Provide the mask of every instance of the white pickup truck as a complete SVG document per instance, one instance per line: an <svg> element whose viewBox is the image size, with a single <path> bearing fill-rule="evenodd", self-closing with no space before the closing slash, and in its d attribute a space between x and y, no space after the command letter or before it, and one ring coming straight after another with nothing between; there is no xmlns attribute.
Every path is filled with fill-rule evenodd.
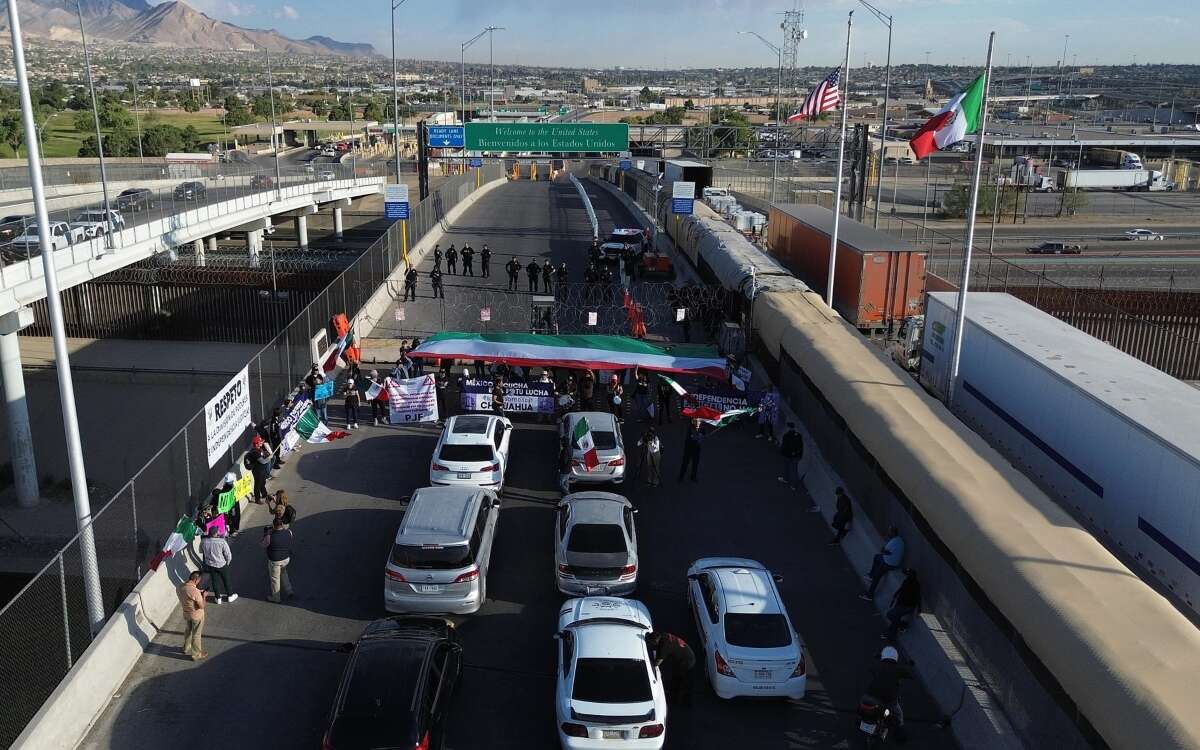
<svg viewBox="0 0 1200 750"><path fill-rule="evenodd" d="M71 223L71 227L83 229L86 238L91 239L124 229L125 225L124 219L120 212L112 208L107 212L103 209L91 209L79 214Z"/></svg>
<svg viewBox="0 0 1200 750"><path fill-rule="evenodd" d="M41 248L37 224L32 222L26 226L26 233L17 237L9 244L4 247L5 254L15 259L22 259L40 254ZM73 227L65 222L49 222L51 249L55 251L66 248L76 243L87 240L84 230L78 227Z"/></svg>

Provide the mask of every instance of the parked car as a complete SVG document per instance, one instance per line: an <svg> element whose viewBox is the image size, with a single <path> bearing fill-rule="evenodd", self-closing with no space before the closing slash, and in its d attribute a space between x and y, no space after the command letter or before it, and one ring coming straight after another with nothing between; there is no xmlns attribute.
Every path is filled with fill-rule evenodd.
<svg viewBox="0 0 1200 750"><path fill-rule="evenodd" d="M636 590L638 565L637 540L634 518L636 512L629 500L611 492L587 491L566 495L558 505L555 538L556 583L559 591L569 595L603 595L626 596Z"/></svg>
<svg viewBox="0 0 1200 750"><path fill-rule="evenodd" d="M508 418L485 414L456 415L447 419L434 450L430 466L430 484L434 486L462 485L484 487L501 493L509 460L509 450L513 425Z"/></svg>
<svg viewBox="0 0 1200 750"><path fill-rule="evenodd" d="M25 233L14 238L12 242L4 247L5 254L11 260L21 260L39 255L41 251L40 235L36 221L25 224ZM60 250L86 239L83 229L71 226L65 222L58 221L49 223L51 250L55 251Z"/></svg>
<svg viewBox="0 0 1200 750"><path fill-rule="evenodd" d="M556 711L558 733L561 746L567 750L604 747L658 750L665 742L667 707L661 678L651 659L645 638L652 628L649 612L640 601L609 597L587 597L568 600L560 609L557 634Z"/></svg>
<svg viewBox="0 0 1200 750"><path fill-rule="evenodd" d="M559 424L559 437L568 439L572 446L572 458L570 470L566 475L560 475L560 485L565 480L567 487L577 483L622 483L625 475L626 459L621 431L614 416L607 412L570 412L562 417ZM589 469L582 450L574 439L574 431L580 420L586 418L600 463Z"/></svg>
<svg viewBox="0 0 1200 750"><path fill-rule="evenodd" d="M195 181L187 181L177 186L174 190L174 198L177 200L184 200L188 201L195 200L202 200L206 194L206 187L203 182Z"/></svg>
<svg viewBox="0 0 1200 750"><path fill-rule="evenodd" d="M104 209L92 209L79 213L71 223L72 226L83 230L85 238L92 239L112 232L119 231L125 227L125 221L119 211L110 209L107 213Z"/></svg>
<svg viewBox="0 0 1200 750"><path fill-rule="evenodd" d="M694 562L688 569L688 599L702 643L706 673L716 695L726 699L738 696L774 696L798 699L804 697L806 690L806 662L801 641L788 616L776 585L782 579L771 574L760 562L742 558L704 558Z"/></svg>
<svg viewBox="0 0 1200 750"><path fill-rule="evenodd" d="M318 174L318 179L324 181L337 179L333 171L327 169L325 170L321 170Z"/></svg>
<svg viewBox="0 0 1200 750"><path fill-rule="evenodd" d="M258 174L251 177L250 185L251 189L269 189L274 187L274 178L267 175Z"/></svg>
<svg viewBox="0 0 1200 750"><path fill-rule="evenodd" d="M129 212L135 212L148 209L154 206L153 193L149 188L130 188L121 192L116 199L116 209L120 211Z"/></svg>
<svg viewBox="0 0 1200 750"><path fill-rule="evenodd" d="M462 648L452 622L440 618L401 616L377 620L369 624L353 647L338 686L322 743L323 750L371 750L377 748L410 748L425 750L444 747L447 720L462 670Z"/></svg>
<svg viewBox="0 0 1200 750"><path fill-rule="evenodd" d="M602 246L602 253L605 246L617 246L627 253L640 253L645 247L645 235L643 230L635 228L614 228Z"/></svg>
<svg viewBox="0 0 1200 750"><path fill-rule="evenodd" d="M1036 245L1025 248L1027 253L1036 254L1080 254L1086 246L1079 244L1066 243L1057 241L1043 241Z"/></svg>
<svg viewBox="0 0 1200 750"><path fill-rule="evenodd" d="M1129 240L1163 240L1165 237L1161 234L1148 229L1139 228L1124 232L1125 238Z"/></svg>
<svg viewBox="0 0 1200 750"><path fill-rule="evenodd" d="M494 492L476 487L433 487L419 489L412 495L384 568L384 608L390 612L468 614L478 610L486 597L486 578L499 516L500 502Z"/></svg>
<svg viewBox="0 0 1200 750"><path fill-rule="evenodd" d="M29 217L18 215L11 215L0 218L0 243L5 243L14 238L26 233L25 225L34 221L33 217Z"/></svg>

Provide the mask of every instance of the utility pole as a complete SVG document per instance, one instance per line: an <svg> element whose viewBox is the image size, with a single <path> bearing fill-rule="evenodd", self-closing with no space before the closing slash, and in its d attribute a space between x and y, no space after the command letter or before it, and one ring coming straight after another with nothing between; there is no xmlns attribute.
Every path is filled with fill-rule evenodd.
<svg viewBox="0 0 1200 750"><path fill-rule="evenodd" d="M76 0L77 11L81 34L82 46L85 58L85 64L95 126L95 133L102 187L102 193L105 212L105 223L110 231L104 231L104 243L106 248L113 249L112 235L117 228L111 219L112 213L109 199L103 141L98 110L98 102L95 90L85 32L81 4L80 0ZM47 243L42 247L51 247ZM16 34L15 28L10 32Z"/></svg>
<svg viewBox="0 0 1200 750"><path fill-rule="evenodd" d="M831 235L826 292L826 304L833 310L834 304L833 297L841 207L842 181L845 146L845 136L847 120L850 73L849 64L851 48L852 24L854 10L848 12L846 46L843 68L842 81L846 94L841 100L841 116L838 163L836 176L833 224Z"/></svg>
<svg viewBox="0 0 1200 750"><path fill-rule="evenodd" d="M778 72L775 102L775 135L772 164L771 203L775 204L777 199L779 142L780 128L780 96L782 84L783 50L755 31L739 31L738 34L749 34L754 36L771 50L776 53L778 62Z"/></svg>
<svg viewBox="0 0 1200 750"><path fill-rule="evenodd" d="M399 97L398 92L398 75L396 53L395 22L395 11L408 0L392 0L391 5L391 36L392 70L393 108L393 140L396 177L396 183L400 184L400 120L398 110Z"/></svg>
<svg viewBox="0 0 1200 750"><path fill-rule="evenodd" d="M276 186L277 200L281 195L281 187L282 187L279 151L279 144L277 138L278 125L277 125L273 86L273 78L270 59L269 50L263 47L265 55L268 78L268 88L272 125L271 137L274 150L274 159L276 178Z"/></svg>
<svg viewBox="0 0 1200 750"><path fill-rule="evenodd" d="M876 191L873 221L873 227L878 228L879 216L882 192L883 168L886 144L887 113L890 97L891 51L892 47L893 17L885 14L866 0L859 0L860 4L867 8L880 22L885 24L888 30L887 58L885 80L885 89L879 136L880 146L876 184ZM898 177L899 158L897 159L897 183ZM895 196L893 202L893 214L895 211Z"/></svg>

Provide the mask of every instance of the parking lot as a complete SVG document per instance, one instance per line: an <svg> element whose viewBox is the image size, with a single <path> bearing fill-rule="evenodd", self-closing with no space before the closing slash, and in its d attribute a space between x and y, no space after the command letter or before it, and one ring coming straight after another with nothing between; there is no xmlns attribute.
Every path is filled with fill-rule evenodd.
<svg viewBox="0 0 1200 750"><path fill-rule="evenodd" d="M181 655L183 624L178 612L171 618L81 747L90 750L169 746L183 750L215 747L318 748L345 656L340 647L358 637L367 622L382 615L383 565L403 512L401 500L426 483L437 427L365 427L335 443L306 446L281 469L270 488L286 488L299 514L293 526L297 547L290 570L297 598L284 605L266 603L267 579L257 532L267 518L262 506L251 506L233 546L233 583L241 598L235 604L210 606L205 632L208 660L197 665ZM704 445L698 482L677 482L685 425L678 419L663 429L663 488L629 482L617 489L637 506L640 568L637 598L647 605L657 627L676 632L695 647L699 644L685 598L687 565L697 557L717 555L755 558L782 575L781 594L808 651L808 696L802 701L721 701L710 691L700 666L692 673L695 704L668 714L668 748L849 748L858 700L879 647L883 622L871 605L857 598L862 585L831 538L825 518L809 511L809 498L777 481L782 468L777 447L754 437L750 425L733 425L711 435ZM552 637L562 597L554 585L555 426L517 419L484 608L458 620L466 661L461 689L449 719L448 748L556 748L554 704L556 644ZM538 193L526 183L497 189L464 215L455 230L487 226L491 243L506 253L505 226L524 236L521 252L571 252L571 242L587 247L574 218L559 224L556 206L513 213L510 188L526 199ZM951 735L934 724L940 717L916 683L902 687L914 748L955 748ZM633 446L643 426L631 418L624 427L625 443ZM597 213L618 213L620 205L601 191ZM331 407L332 423L341 427L340 410ZM546 189L544 199L554 204L556 193Z"/></svg>

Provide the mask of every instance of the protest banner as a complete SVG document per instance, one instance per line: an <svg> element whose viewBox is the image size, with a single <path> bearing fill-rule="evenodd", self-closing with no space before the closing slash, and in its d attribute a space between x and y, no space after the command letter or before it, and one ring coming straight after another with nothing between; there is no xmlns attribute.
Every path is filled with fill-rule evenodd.
<svg viewBox="0 0 1200 750"><path fill-rule="evenodd" d="M408 424L424 422L436 422L439 418L436 396L436 381L434 375L430 374L421 377L388 381L388 389L390 413L390 423L395 424Z"/></svg>
<svg viewBox="0 0 1200 750"><path fill-rule="evenodd" d="M555 413L555 407L552 384L536 382L528 384L521 382L507 382L505 385L504 412L531 413ZM492 392L494 381L487 379L473 379L469 378L464 380L460 395L460 402L463 409L470 411L492 411Z"/></svg>
<svg viewBox="0 0 1200 750"><path fill-rule="evenodd" d="M335 383L332 381L317 384L314 389L314 400L320 401L332 398L334 394Z"/></svg>
<svg viewBox="0 0 1200 750"><path fill-rule="evenodd" d="M224 458L232 445L241 435L245 428L252 424L248 368L244 368L219 391L205 406L206 437L208 462L210 468Z"/></svg>

